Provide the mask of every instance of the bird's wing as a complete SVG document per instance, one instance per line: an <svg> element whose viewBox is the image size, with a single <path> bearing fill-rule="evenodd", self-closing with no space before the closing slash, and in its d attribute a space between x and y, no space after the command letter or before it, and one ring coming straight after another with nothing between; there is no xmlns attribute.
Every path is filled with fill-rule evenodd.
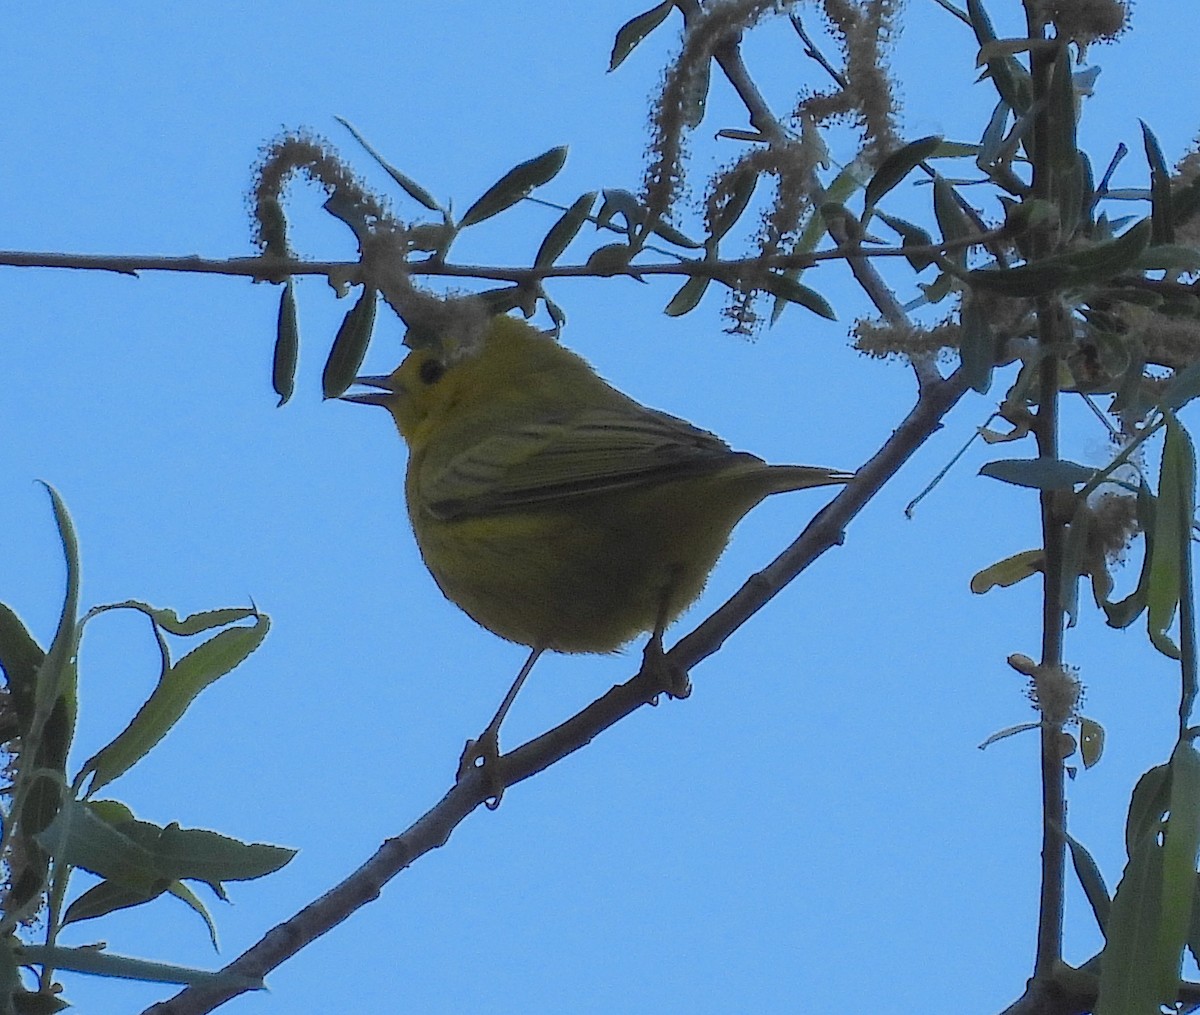
<svg viewBox="0 0 1200 1015"><path fill-rule="evenodd" d="M645 485L713 470L728 462L735 453L716 436L674 416L637 406L635 412L628 409L594 409L503 426L440 465L428 461L420 476L423 503L435 516L450 519L567 501L575 497Z"/></svg>

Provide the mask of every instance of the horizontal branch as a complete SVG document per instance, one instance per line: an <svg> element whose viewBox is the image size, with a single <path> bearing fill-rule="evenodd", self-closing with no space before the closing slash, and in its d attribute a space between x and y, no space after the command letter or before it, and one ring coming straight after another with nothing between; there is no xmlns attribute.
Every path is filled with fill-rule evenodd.
<svg viewBox="0 0 1200 1015"><path fill-rule="evenodd" d="M432 258L405 263L408 274L429 277L474 278L518 284L528 284L552 278L575 278L667 276L746 277L753 284L754 276L769 271L803 270L825 262L862 258L935 257L988 242L1004 233L1000 230L964 239L922 246L837 248L809 253L780 253L767 256L710 261L684 260L630 265L617 269L580 264L524 268L451 263ZM256 281L281 282L291 275L318 275L356 284L368 270L362 261L317 261L260 256L220 259L197 256L119 255L94 255L28 251L0 251L0 267L18 267L101 271L133 276L153 271L209 274L250 278Z"/></svg>

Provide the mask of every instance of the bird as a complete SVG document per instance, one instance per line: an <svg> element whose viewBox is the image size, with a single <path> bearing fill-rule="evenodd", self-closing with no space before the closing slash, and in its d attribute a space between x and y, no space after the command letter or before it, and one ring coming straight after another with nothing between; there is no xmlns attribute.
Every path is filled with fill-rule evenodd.
<svg viewBox="0 0 1200 1015"><path fill-rule="evenodd" d="M809 465L770 465L685 420L645 406L604 381L586 360L525 321L500 313L452 335L409 331L410 352L390 375L358 376L356 383L374 390L341 396L345 401L387 408L409 451L404 488L409 520L424 562L445 597L488 631L531 651L492 722L464 753L459 774L499 756L498 729L527 675L542 652L610 653L648 632L647 657L662 656L662 632L698 597L740 518L771 494L849 482L852 473ZM685 674L672 695L686 695Z"/></svg>

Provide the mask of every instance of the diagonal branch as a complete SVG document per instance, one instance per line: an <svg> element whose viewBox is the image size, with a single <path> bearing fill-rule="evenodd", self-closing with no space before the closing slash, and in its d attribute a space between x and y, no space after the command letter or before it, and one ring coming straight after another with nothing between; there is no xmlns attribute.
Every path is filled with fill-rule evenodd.
<svg viewBox="0 0 1200 1015"><path fill-rule="evenodd" d="M473 770L406 831L388 841L354 873L287 920L270 930L260 941L224 968L230 973L262 977L379 896L384 885L426 853L442 846L465 817L498 792L529 778L591 742L600 733L644 705L653 702L664 691L662 671L678 667L687 670L717 652L726 639L819 556L842 542L846 526L921 445L940 429L942 419L964 394L966 387L960 371L945 380L926 385L912 411L852 481L807 527L792 545L666 654L667 667L647 669L615 688L559 726L499 758L489 773ZM245 990L233 985L225 987L188 987L173 998L148 1008L145 1015L203 1015Z"/></svg>

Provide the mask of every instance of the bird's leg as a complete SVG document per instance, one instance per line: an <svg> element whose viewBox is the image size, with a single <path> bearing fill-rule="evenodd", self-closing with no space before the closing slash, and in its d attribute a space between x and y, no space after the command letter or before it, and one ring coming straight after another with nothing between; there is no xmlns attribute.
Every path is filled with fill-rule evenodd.
<svg viewBox="0 0 1200 1015"><path fill-rule="evenodd" d="M655 674L669 697L676 699L687 698L691 692L690 678L686 670L667 661L663 645L663 635L667 622L667 598L670 591L664 591L655 627L644 649L642 669Z"/></svg>
<svg viewBox="0 0 1200 1015"><path fill-rule="evenodd" d="M494 767L494 763L499 757L498 733L501 725L529 673L543 650L539 647L533 649L517 676L492 720L478 738L468 741L460 758L457 777L459 782L474 769ZM494 809L499 803L503 791L501 787L488 801L489 808Z"/></svg>

